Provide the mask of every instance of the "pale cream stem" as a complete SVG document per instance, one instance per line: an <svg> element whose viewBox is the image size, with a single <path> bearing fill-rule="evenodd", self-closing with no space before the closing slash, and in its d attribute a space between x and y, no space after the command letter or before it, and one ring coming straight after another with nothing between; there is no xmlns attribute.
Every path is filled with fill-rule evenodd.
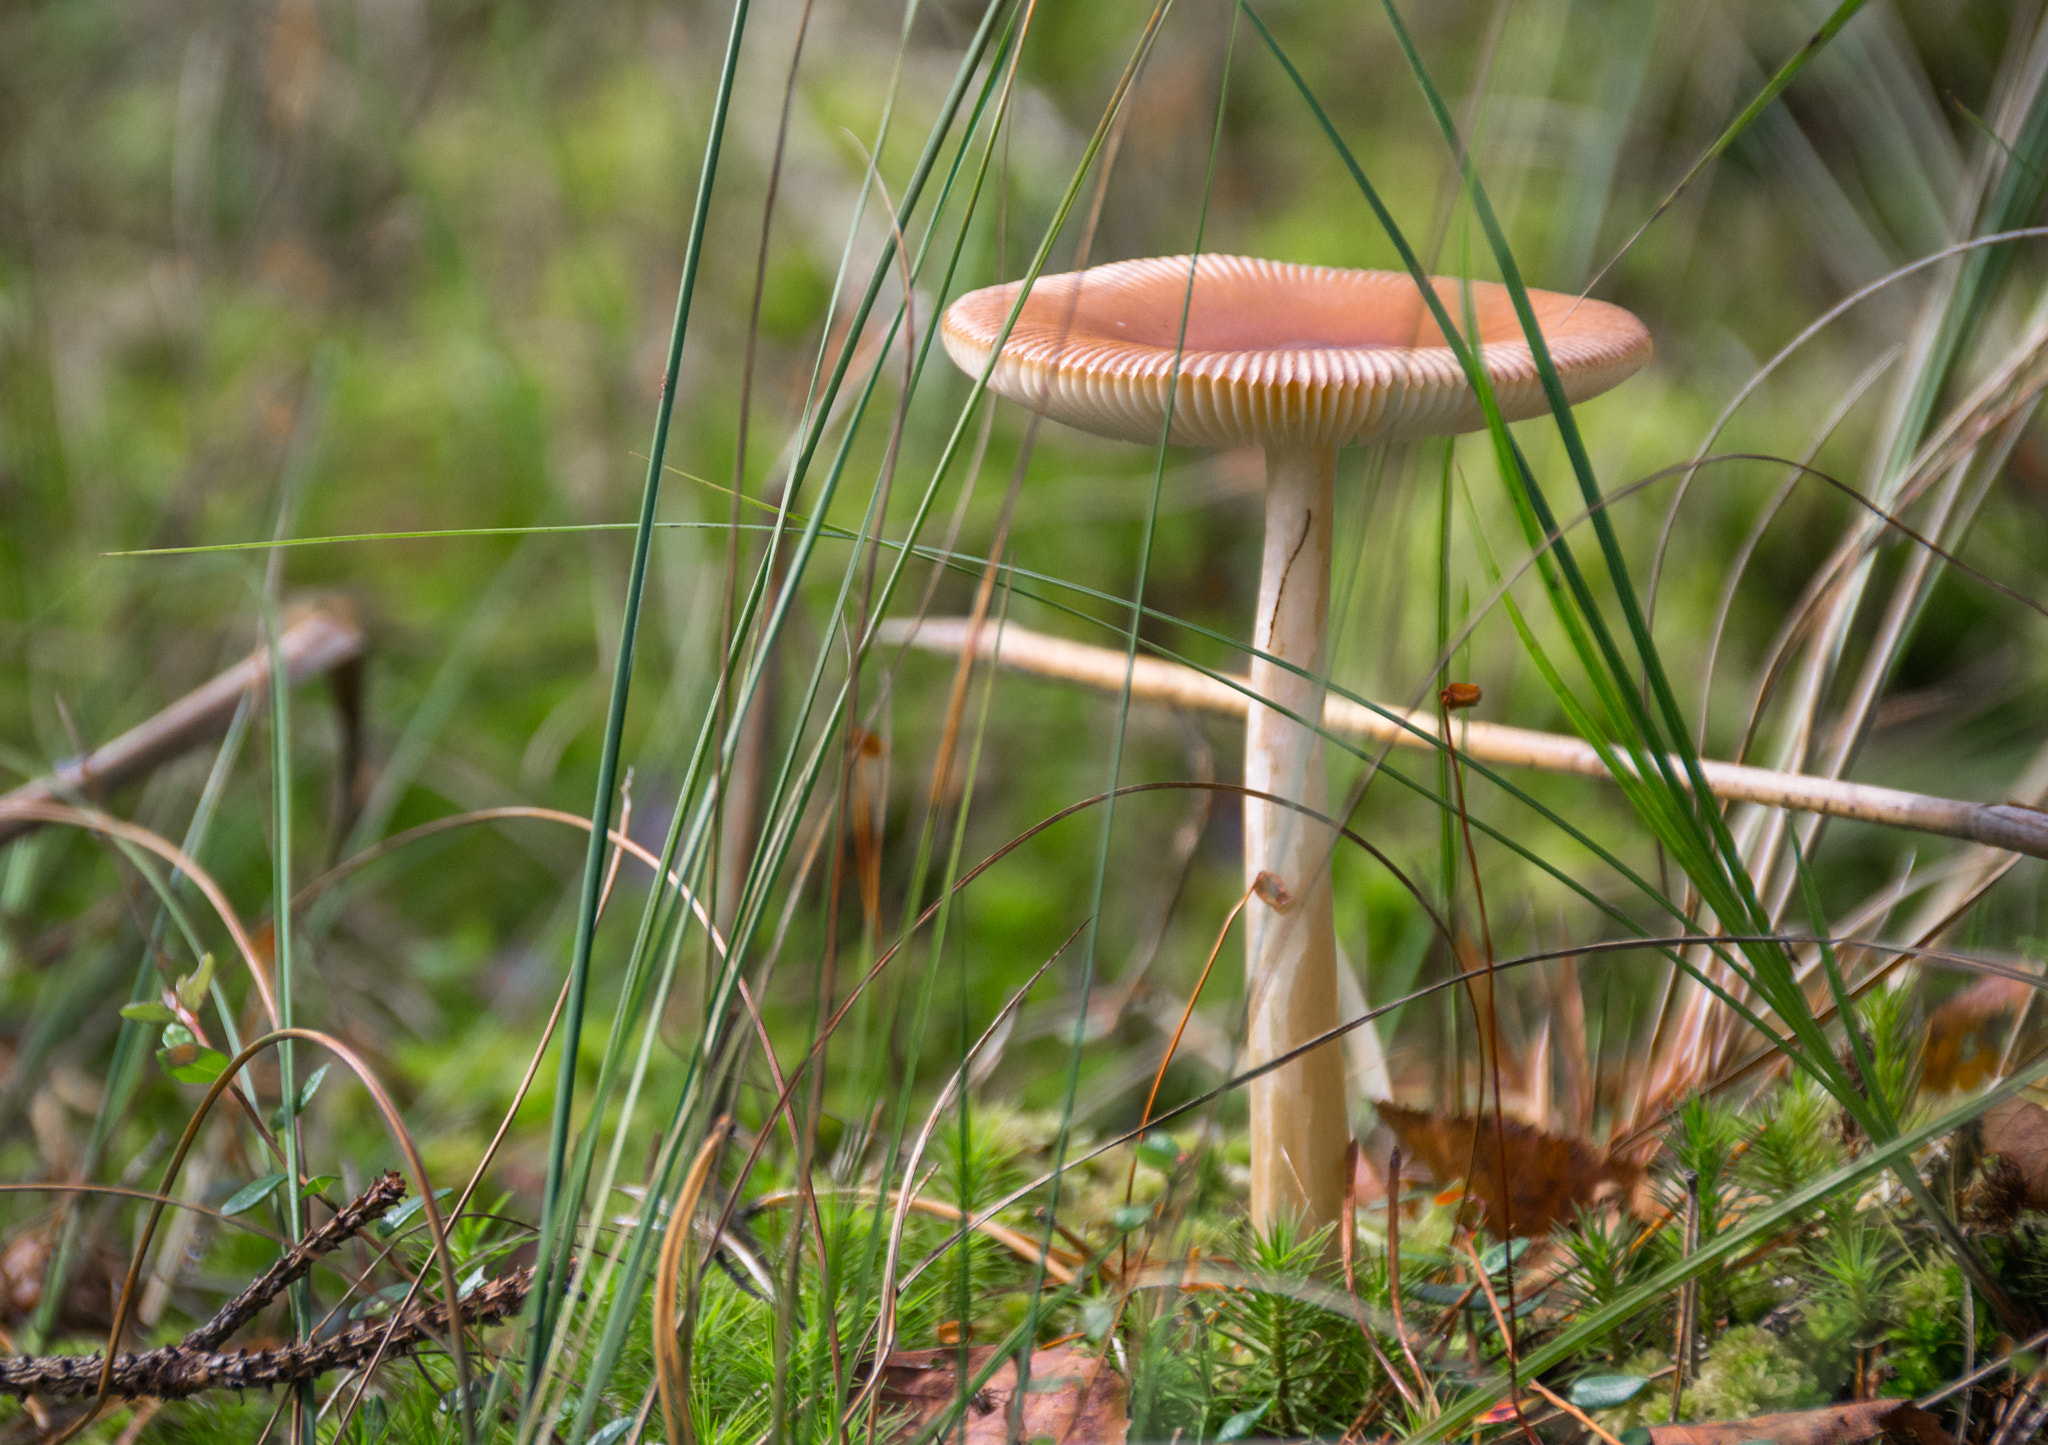
<svg viewBox="0 0 2048 1445"><path fill-rule="evenodd" d="M1324 747L1320 732L1294 719L1321 719L1325 700L1325 640L1330 582L1334 448L1273 449L1267 455L1266 527L1249 687L1260 700L1248 708L1245 786L1327 813ZM1338 1024L1335 937L1328 865L1333 841L1330 831L1292 808L1247 798L1244 805L1244 861L1248 887L1265 871L1277 876L1292 899L1283 912L1258 898L1247 909L1248 1007L1246 1064L1253 1067L1282 1055ZM1312 1229L1332 1225L1340 1214L1348 1127L1342 1051L1333 1043L1250 1084L1251 1218L1261 1229L1287 1216Z"/></svg>

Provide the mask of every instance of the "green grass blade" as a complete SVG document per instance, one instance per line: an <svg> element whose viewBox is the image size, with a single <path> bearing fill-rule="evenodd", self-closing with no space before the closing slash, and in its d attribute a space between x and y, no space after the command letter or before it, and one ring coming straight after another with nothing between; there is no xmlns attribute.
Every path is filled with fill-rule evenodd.
<svg viewBox="0 0 2048 1445"><path fill-rule="evenodd" d="M560 1306L558 1281L568 1274L565 1253L573 1231L566 1224L580 1209L580 1198L563 1197L580 1041L632 673L637 632L675 394L704 239L750 0L736 0L712 113L686 249L635 536L626 603L598 770L563 1024L535 1273L527 1314L529 1334L526 1398L531 1405L542 1387L541 1366L547 1356Z"/></svg>

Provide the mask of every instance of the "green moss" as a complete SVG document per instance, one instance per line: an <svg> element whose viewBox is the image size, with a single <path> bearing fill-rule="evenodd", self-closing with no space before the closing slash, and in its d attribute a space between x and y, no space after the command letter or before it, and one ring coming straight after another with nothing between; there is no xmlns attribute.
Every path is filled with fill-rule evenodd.
<svg viewBox="0 0 2048 1445"><path fill-rule="evenodd" d="M1692 1388L1686 1393L1685 1412L1689 1419L1738 1420L1761 1414L1805 1408L1825 1402L1813 1374L1787 1341L1759 1326L1745 1325L1726 1330L1715 1340Z"/></svg>
<svg viewBox="0 0 2048 1445"><path fill-rule="evenodd" d="M1889 1293L1889 1315L1895 1322L1885 1335L1888 1348L1883 1361L1889 1378L1885 1392L1916 1396L1928 1393L1962 1369L1961 1280L1958 1268L1945 1263L1929 1263L1907 1270L1895 1281Z"/></svg>

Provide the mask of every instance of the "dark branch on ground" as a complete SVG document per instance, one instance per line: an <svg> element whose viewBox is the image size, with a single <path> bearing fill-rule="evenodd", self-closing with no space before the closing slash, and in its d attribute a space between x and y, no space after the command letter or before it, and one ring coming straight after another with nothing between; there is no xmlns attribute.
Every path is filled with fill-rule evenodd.
<svg viewBox="0 0 2048 1445"><path fill-rule="evenodd" d="M326 1256L382 1216L407 1192L400 1174L387 1172L319 1229L298 1242L209 1321L172 1346L115 1356L107 1392L114 1397L180 1399L213 1389L259 1389L311 1381L326 1373L360 1366L382 1350L385 1359L400 1358L448 1332L451 1324L446 1303L418 1301L400 1308L394 1316L360 1321L329 1337L258 1350L222 1352L217 1347ZM0 1359L0 1395L78 1398L98 1395L104 1360L97 1354L22 1356ZM531 1268L521 1268L476 1287L459 1300L460 1326L499 1322L520 1310L531 1283Z"/></svg>

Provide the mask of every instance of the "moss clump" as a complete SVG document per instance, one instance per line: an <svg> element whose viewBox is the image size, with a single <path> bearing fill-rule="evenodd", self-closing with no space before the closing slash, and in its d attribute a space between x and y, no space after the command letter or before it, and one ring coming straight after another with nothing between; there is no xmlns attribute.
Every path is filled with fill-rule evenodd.
<svg viewBox="0 0 2048 1445"><path fill-rule="evenodd" d="M1723 1332L1715 1341L1685 1401L1688 1417L1710 1420L1738 1420L1772 1412L1801 1409L1826 1403L1811 1370L1791 1350L1785 1340L1756 1325L1741 1325Z"/></svg>

